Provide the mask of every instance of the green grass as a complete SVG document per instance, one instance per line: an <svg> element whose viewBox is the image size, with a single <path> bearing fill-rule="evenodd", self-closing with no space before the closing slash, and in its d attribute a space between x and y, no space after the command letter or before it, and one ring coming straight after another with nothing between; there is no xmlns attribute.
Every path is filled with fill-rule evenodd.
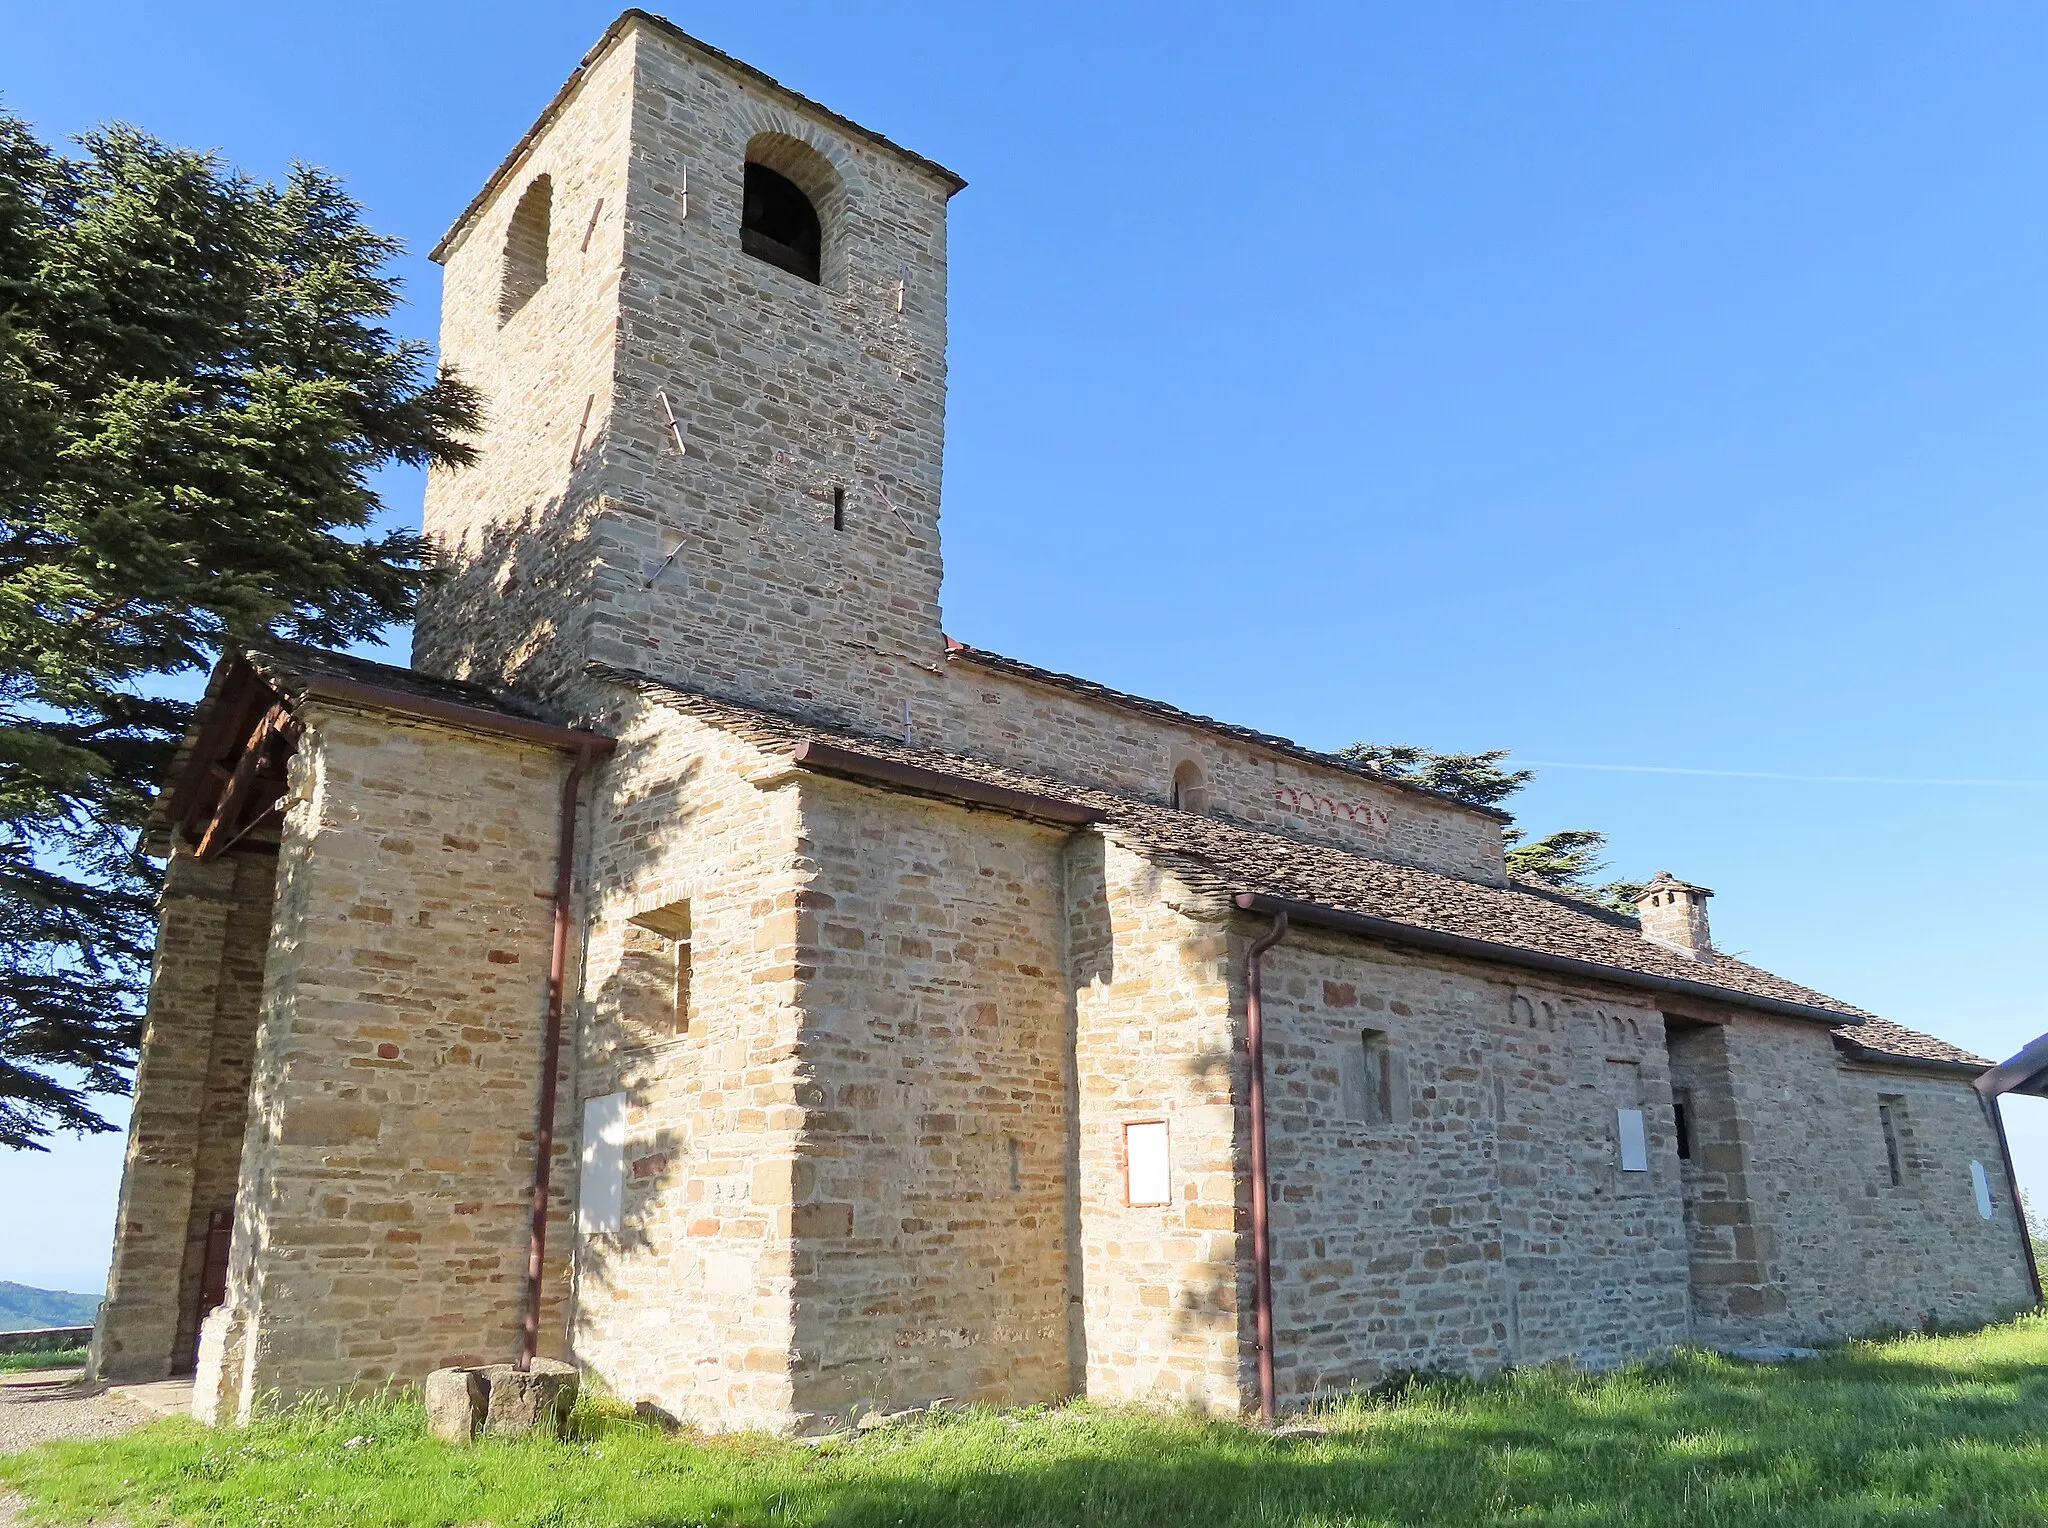
<svg viewBox="0 0 2048 1528"><path fill-rule="evenodd" d="M0 1372L11 1372L80 1367L86 1362L87 1350L83 1347L33 1352L0 1354Z"/></svg>
<svg viewBox="0 0 2048 1528"><path fill-rule="evenodd" d="M1275 1439L1238 1424L1083 1405L1013 1413L971 1412L815 1448L759 1437L671 1438L599 1404L579 1408L575 1440L446 1447L426 1438L418 1404L405 1398L297 1408L244 1429L210 1432L184 1420L161 1422L105 1443L56 1445L0 1459L0 1482L31 1497L31 1521L222 1528L364 1528L486 1524L499 1528L679 1528L689 1524L912 1528L940 1525L1249 1525L1326 1528L1341 1524L1696 1525L2039 1524L2048 1521L2048 1317L2034 1316L1974 1334L1855 1344L1820 1362L1768 1370L1699 1355L1597 1379L1556 1370L1527 1371L1488 1385L1422 1383L1386 1400L1352 1399L1325 1408L1326 1439Z"/></svg>

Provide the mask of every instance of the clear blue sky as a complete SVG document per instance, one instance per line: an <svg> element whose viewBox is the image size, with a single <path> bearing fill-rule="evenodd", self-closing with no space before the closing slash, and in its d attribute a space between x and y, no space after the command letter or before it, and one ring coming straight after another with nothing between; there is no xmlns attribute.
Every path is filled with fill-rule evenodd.
<svg viewBox="0 0 2048 1528"><path fill-rule="evenodd" d="M945 506L947 625L960 639L1328 747L1363 738L1701 774L1548 769L1517 805L1528 827L1606 829L1617 875L1670 869L1714 888L1717 941L1785 974L1997 1057L2048 1027L2041 982L2048 735L2042 705L2048 461L2048 7L2017 3L1504 3L977 7L713 2L672 13L685 28L966 175L952 220L952 401ZM296 156L331 167L410 249L407 332L433 335L437 272L421 258L612 16L604 4L0 4L0 99L54 137L118 115L271 176ZM0 1243L0 1278L90 1290L102 1279L119 1147L96 1141L39 1161L0 1156L0 1201L45 1231ZM2047 1105L2012 1111L2025 1173L2048 1193ZM2008 785L1823 783L1740 774L2022 781ZM394 480L393 511L417 518L417 482Z"/></svg>

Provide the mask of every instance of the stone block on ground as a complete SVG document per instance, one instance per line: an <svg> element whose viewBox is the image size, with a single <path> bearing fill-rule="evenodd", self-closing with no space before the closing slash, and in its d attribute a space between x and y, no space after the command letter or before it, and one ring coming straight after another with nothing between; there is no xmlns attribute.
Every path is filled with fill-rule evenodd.
<svg viewBox="0 0 2048 1528"><path fill-rule="evenodd" d="M487 1365L481 1372L489 1390L483 1431L495 1436L522 1436L538 1431L549 1436L561 1436L578 1392L580 1377L576 1368L567 1362L536 1358L526 1373L509 1364Z"/></svg>
<svg viewBox="0 0 2048 1528"><path fill-rule="evenodd" d="M435 1437L451 1442L467 1442L473 1439L485 1416L489 1392L484 1375L474 1368L443 1368L431 1372L425 1382L424 1395L429 1431Z"/></svg>

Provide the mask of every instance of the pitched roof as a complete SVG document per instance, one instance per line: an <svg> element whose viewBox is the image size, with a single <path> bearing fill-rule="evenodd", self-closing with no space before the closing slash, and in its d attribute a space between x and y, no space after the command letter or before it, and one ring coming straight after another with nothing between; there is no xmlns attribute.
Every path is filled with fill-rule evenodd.
<svg viewBox="0 0 2048 1528"><path fill-rule="evenodd" d="M1497 808L1472 803L1409 780L1390 775L1337 754L1312 749L1290 739L1182 710L1166 703L1114 689L1086 679L1048 670L947 638L948 661L958 661L1041 686L1063 690L1104 705L1135 712L1204 731L1294 759L1360 776L1376 783L1461 810L1477 813L1506 823L1512 815Z"/></svg>
<svg viewBox="0 0 2048 1528"><path fill-rule="evenodd" d="M175 833L193 834L198 823L221 802L229 777L265 713L282 702L292 707L314 696L349 705L397 713L473 731L522 739L554 747L609 751L611 739L563 725L522 700L475 684L436 678L411 669L274 639L225 652L212 671L205 695L197 705L142 831L146 853L168 854Z"/></svg>
<svg viewBox="0 0 2048 1528"><path fill-rule="evenodd" d="M1834 1037L1837 1045L1849 1059L1878 1063L1900 1064L1979 1073L1993 1065L1989 1060L1941 1040L1873 1016L1851 1031L1838 1031Z"/></svg>
<svg viewBox="0 0 2048 1528"><path fill-rule="evenodd" d="M473 683L437 678L403 667L295 643L270 640L259 646L245 647L238 652L258 673L297 700L327 684L363 687L440 706L458 706L521 721L551 722L555 720L521 699Z"/></svg>
<svg viewBox="0 0 2048 1528"><path fill-rule="evenodd" d="M512 173L548 126L558 117L594 64L635 24L643 24L689 51L727 69L807 113L822 117L850 134L927 171L947 187L948 198L966 186L965 180L954 172L786 86L763 71L691 35L668 18L636 7L622 12L589 49L540 114L428 254L428 259L441 263L500 184Z"/></svg>
<svg viewBox="0 0 2048 1528"><path fill-rule="evenodd" d="M842 758L867 757L921 777L878 782L943 795L947 779L1087 810L1108 834L1202 890L1237 898L1309 905L1349 915L1384 939L1411 938L1506 961L1572 970L1624 983L1692 989L1734 1005L1801 1014L1829 1025L1850 1059L1962 1070L1989 1065L1971 1054L1720 952L1701 962L1643 939L1636 920L1576 897L1523 881L1498 887L1390 862L1219 817L1188 812L951 752L864 734L686 689L634 671L595 665L589 672L776 752L793 754L807 742L828 742Z"/></svg>

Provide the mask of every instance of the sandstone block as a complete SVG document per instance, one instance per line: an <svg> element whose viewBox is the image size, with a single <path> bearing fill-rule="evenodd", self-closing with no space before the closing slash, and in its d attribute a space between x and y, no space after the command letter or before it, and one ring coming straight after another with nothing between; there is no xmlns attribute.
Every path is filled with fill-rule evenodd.
<svg viewBox="0 0 2048 1528"><path fill-rule="evenodd" d="M424 1386L424 1397L431 1436L450 1442L465 1443L471 1441L482 1424L488 1404L489 1389L483 1374L474 1368L444 1368L430 1372Z"/></svg>
<svg viewBox="0 0 2048 1528"><path fill-rule="evenodd" d="M551 1436L561 1436L578 1393L580 1377L574 1366L560 1361L536 1358L529 1372L521 1372L510 1364L490 1365L481 1372L488 1385L488 1398L483 1425L484 1431L495 1436L523 1436L536 1431Z"/></svg>

